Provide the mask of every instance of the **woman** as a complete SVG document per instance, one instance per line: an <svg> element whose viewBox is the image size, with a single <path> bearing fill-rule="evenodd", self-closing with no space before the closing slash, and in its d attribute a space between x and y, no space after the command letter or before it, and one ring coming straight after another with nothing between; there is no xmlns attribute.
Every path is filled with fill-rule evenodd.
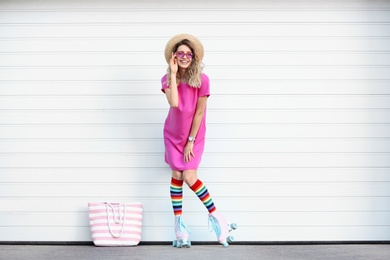
<svg viewBox="0 0 390 260"><path fill-rule="evenodd" d="M203 46L199 40L192 35L182 34L175 36L169 40L165 48L165 57L169 66L166 74L162 79L162 90L165 94L170 107L164 126L165 160L172 170L172 174L170 190L173 209L175 217L175 232L177 240L172 243L174 247L190 247L189 230L182 218L183 185L184 181L204 204L209 213L209 219L220 243L227 247L227 240L233 240L228 235L229 231L236 226L231 227L222 215L216 212L216 208L206 187L197 176L197 172L204 149L206 126L206 108L207 100L210 94L209 79L202 71L202 61L204 54Z"/></svg>

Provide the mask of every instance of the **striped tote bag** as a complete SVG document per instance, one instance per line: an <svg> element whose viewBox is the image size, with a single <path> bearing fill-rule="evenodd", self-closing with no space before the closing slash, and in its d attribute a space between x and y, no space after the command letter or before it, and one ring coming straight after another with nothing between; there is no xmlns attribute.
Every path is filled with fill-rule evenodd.
<svg viewBox="0 0 390 260"><path fill-rule="evenodd" d="M133 246L138 245L141 239L142 219L143 208L142 204L138 202L130 203L114 203L103 202L99 203L88 203L89 215L89 220L92 238L93 242L95 246Z"/></svg>

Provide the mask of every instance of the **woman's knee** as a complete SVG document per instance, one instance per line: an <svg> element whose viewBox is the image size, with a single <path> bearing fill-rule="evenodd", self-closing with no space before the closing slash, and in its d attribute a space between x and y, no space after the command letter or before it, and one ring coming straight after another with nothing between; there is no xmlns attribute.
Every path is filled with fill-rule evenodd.
<svg viewBox="0 0 390 260"><path fill-rule="evenodd" d="M197 171L195 170L191 170L187 171L185 171L183 172L183 176L184 182L190 187L194 185L197 180Z"/></svg>
<svg viewBox="0 0 390 260"><path fill-rule="evenodd" d="M183 180L183 172L177 171L172 170L172 177L177 180Z"/></svg>

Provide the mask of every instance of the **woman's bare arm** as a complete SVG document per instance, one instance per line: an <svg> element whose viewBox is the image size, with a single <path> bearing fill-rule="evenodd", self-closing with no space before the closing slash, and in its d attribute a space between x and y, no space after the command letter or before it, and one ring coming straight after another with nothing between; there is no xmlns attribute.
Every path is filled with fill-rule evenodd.
<svg viewBox="0 0 390 260"><path fill-rule="evenodd" d="M195 138L197 134L199 129L205 112L207 101L208 96L205 96L198 98L196 111L194 116L193 119L190 134L189 136L191 136ZM195 157L195 155L193 151L194 142L187 141L187 143L184 150L184 161L187 162L191 161L191 157Z"/></svg>
<svg viewBox="0 0 390 260"><path fill-rule="evenodd" d="M170 73L169 77L170 77L170 87L165 89L165 93L169 104L172 107L178 107L179 103L179 100L177 86L176 77L178 69L177 59L175 54L172 54L172 57L169 64L171 73Z"/></svg>

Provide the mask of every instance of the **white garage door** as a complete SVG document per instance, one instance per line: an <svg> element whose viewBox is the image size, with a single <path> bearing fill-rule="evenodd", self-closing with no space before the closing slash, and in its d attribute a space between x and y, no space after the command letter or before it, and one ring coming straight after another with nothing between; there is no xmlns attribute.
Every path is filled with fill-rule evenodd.
<svg viewBox="0 0 390 260"><path fill-rule="evenodd" d="M211 95L208 106L208 141L199 174L208 187L219 211L238 223L236 239L240 241L323 241L390 240L390 1L227 1L110 1L9 1L0 1L0 241L90 241L87 210L87 203L91 201L140 201L145 205L143 241L168 241L173 238L172 215L169 194L170 171L163 161L162 127L168 109L166 100L160 90L160 80L166 69L163 51L166 41L175 34L186 32L198 36L206 46L205 71L211 79ZM206 210L190 190L186 188L184 209L186 221L191 228L193 241L215 241L214 235L208 232Z"/></svg>

